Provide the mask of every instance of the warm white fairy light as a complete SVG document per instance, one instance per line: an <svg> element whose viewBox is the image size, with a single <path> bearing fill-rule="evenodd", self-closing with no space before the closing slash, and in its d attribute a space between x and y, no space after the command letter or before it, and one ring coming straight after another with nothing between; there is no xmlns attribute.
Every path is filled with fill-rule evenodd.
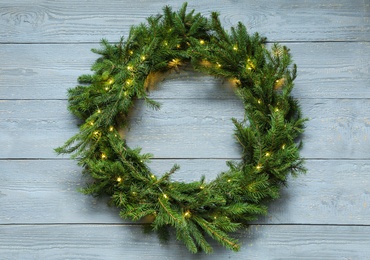
<svg viewBox="0 0 370 260"><path fill-rule="evenodd" d="M126 85L131 85L133 81L132 79L127 79L126 81Z"/></svg>
<svg viewBox="0 0 370 260"><path fill-rule="evenodd" d="M185 218L189 218L191 216L191 212L189 210L185 212L184 215Z"/></svg>

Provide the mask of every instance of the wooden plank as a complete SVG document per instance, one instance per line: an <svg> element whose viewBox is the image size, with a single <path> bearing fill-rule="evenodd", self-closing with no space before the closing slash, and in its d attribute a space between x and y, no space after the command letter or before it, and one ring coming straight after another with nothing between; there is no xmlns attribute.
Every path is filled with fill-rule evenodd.
<svg viewBox="0 0 370 260"><path fill-rule="evenodd" d="M91 65L98 56L90 52L90 48L97 48L99 44L18 44L14 45L2 44L0 48L0 55L5 65L0 68L0 99L66 99L66 90L75 86L79 75L90 72ZM370 76L368 62L370 58L370 43L338 42L332 43L289 43L285 44L291 49L294 61L298 64L298 76L296 80L296 86L293 92L296 97L303 98L370 98L368 87L370 83ZM152 91L151 96L158 98L220 98L233 98L225 89L226 83L193 71L186 67L181 73L174 73L168 76L165 81L157 85L160 91ZM181 91L190 85L197 89L196 95L193 91ZM210 89L211 84L215 86Z"/></svg>
<svg viewBox="0 0 370 260"><path fill-rule="evenodd" d="M89 73L91 65L97 57L93 55L90 50L94 45L49 45L8 44L0 46L0 56L6 65L0 68L0 99L66 99L67 89L74 87L77 83L77 77L82 74Z"/></svg>
<svg viewBox="0 0 370 260"><path fill-rule="evenodd" d="M1 203L0 218L0 225L4 224L87 223L111 223L122 224L131 222L119 218L117 209L107 206L107 198L97 198L79 193L78 189L84 186L88 179L81 175L81 168L77 167L75 161L65 160L0 160L0 199ZM347 225L370 225L369 215L370 211L370 160L307 160L306 165L308 170L307 174L288 180L289 187L282 189L281 198L269 204L269 214L253 223L264 224L324 224ZM155 174L160 176L171 168L176 163L181 166L180 170L172 176L174 180L187 182L197 180L204 175L208 181L213 179L222 171L228 170L224 160L208 159L181 159L177 160L153 160L149 165Z"/></svg>
<svg viewBox="0 0 370 260"><path fill-rule="evenodd" d="M127 259L229 259L233 258L244 259L317 259L367 259L370 253L370 226L364 226L264 226L251 226L249 230L236 235L243 245L240 252L236 253L225 249L212 242L214 249L214 254L208 255L202 253L195 255L188 252L184 245L172 238L168 243L160 243L155 234L143 234L140 226L102 225L45 225L31 226L25 225L11 226L0 226L0 251L3 259Z"/></svg>
<svg viewBox="0 0 370 260"><path fill-rule="evenodd" d="M138 1L125 4L120 1L110 1L108 5L104 0L84 2L79 2L68 0L54 2L41 0L36 4L22 0L6 1L1 2L0 29L0 38L2 43L6 43L73 42L97 42L103 37L117 42L121 35L127 36L131 25L135 25L145 21L146 17L159 13L165 4L161 1ZM315 0L308 3L302 0L291 3L291 1L271 1L265 0L256 2L230 1L223 0L207 5L198 1L189 1L189 9L193 9L207 16L213 11L221 12L221 18L224 28L234 26L240 21L248 27L251 32L259 32L273 41L368 41L370 36L369 3L361 0L348 1L344 0L339 1L335 0L325 1ZM183 1L172 1L171 6L176 10L181 6Z"/></svg>
<svg viewBox="0 0 370 260"><path fill-rule="evenodd" d="M156 158L240 158L239 145L233 137L233 127L230 118L234 117L239 119L243 118L243 108L241 102L236 99L219 100L215 99L171 99L162 101L162 110L156 111L146 107L143 101L137 102L131 121L130 129L126 137L130 147L142 147L144 153L153 153ZM304 116L310 118L303 138L305 144L301 155L308 158L328 158L361 159L368 158L370 143L369 133L370 117L370 99L306 99L301 101ZM10 101L2 100L0 104L0 140L4 149L0 149L0 158L57 158L53 150L57 146L61 145L79 129L76 127L77 121L66 109L66 101L53 100L43 101L32 100Z"/></svg>

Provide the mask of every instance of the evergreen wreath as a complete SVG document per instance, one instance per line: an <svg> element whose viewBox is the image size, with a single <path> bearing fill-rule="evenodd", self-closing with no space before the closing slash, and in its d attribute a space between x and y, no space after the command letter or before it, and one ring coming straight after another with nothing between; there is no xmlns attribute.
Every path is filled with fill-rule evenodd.
<svg viewBox="0 0 370 260"><path fill-rule="evenodd" d="M60 154L70 153L84 168L84 173L92 177L92 181L82 191L87 194L98 195L109 194L112 204L119 208L121 218L137 220L150 216L152 220L149 226L163 238L169 237L169 227L174 227L177 239L182 241L193 254L201 250L209 254L213 250L208 241L211 237L227 248L236 251L240 248L238 241L228 234L247 226L249 222L267 213L267 203L279 197L280 188L287 183L288 176L306 172L299 151L302 142L298 140L303 131L305 119L302 118L298 101L290 96L296 76L296 65L291 66L292 61L288 48L274 43L269 51L266 47L266 39L257 34L249 35L245 26L241 23L227 31L221 26L218 13L214 12L207 19L199 13L186 12L187 2L179 11L175 12L168 6L164 7L163 14L147 18L147 23L132 27L126 42L123 38L114 45L102 39L102 48L91 50L101 56L92 66L93 74L79 76L80 85L68 91L69 110L83 121L79 132L55 151ZM229 169L210 182L205 182L205 177L190 183L171 181L170 177L180 167L176 165L162 176L155 176L146 164L152 156L129 147L119 132L129 121L129 113L136 99L143 99L154 108L159 108L159 104L147 96L148 79L155 73L161 73L176 68L185 62L192 64L194 70L234 81L236 85L236 93L244 103L245 119L241 121L232 118L235 129L235 136L242 149L240 161L227 161Z"/></svg>

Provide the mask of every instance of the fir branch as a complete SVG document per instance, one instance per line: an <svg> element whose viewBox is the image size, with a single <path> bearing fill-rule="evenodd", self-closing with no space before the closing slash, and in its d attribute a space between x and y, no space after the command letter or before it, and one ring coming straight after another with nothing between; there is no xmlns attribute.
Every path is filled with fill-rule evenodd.
<svg viewBox="0 0 370 260"><path fill-rule="evenodd" d="M206 231L210 236L218 241L226 247L234 251L238 251L240 248L240 246L235 239L229 238L225 233L220 230L217 229L217 228L207 221L201 218L195 216L194 219L198 225L202 227L204 231Z"/></svg>

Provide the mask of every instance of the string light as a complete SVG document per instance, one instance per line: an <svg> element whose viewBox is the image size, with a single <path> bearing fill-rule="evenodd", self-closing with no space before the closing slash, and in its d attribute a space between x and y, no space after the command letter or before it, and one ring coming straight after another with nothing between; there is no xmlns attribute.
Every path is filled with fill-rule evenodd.
<svg viewBox="0 0 370 260"><path fill-rule="evenodd" d="M145 61L146 59L145 55L143 55L140 57L142 61Z"/></svg>
<svg viewBox="0 0 370 260"><path fill-rule="evenodd" d="M262 102L260 99L256 102L259 104L263 103Z"/></svg>
<svg viewBox="0 0 370 260"><path fill-rule="evenodd" d="M88 123L92 126L95 124L93 123L95 122L91 121Z"/></svg>
<svg viewBox="0 0 370 260"><path fill-rule="evenodd" d="M227 182L230 183L231 181L231 179L228 179Z"/></svg>
<svg viewBox="0 0 370 260"><path fill-rule="evenodd" d="M283 151L285 149L286 145L284 143L282 146Z"/></svg>
<svg viewBox="0 0 370 260"><path fill-rule="evenodd" d="M131 79L127 79L126 81L126 85L131 85L131 84L133 80Z"/></svg>
<svg viewBox="0 0 370 260"><path fill-rule="evenodd" d="M94 131L93 134L93 138L94 140L98 140L101 136L101 132L99 131Z"/></svg>
<svg viewBox="0 0 370 260"><path fill-rule="evenodd" d="M122 178L120 177L118 177L117 180L117 182L122 182Z"/></svg>
<svg viewBox="0 0 370 260"><path fill-rule="evenodd" d="M185 212L184 215L185 218L190 218L191 214L191 212L189 210Z"/></svg>
<svg viewBox="0 0 370 260"><path fill-rule="evenodd" d="M108 91L109 89L109 87L105 87L105 90Z"/></svg>
<svg viewBox="0 0 370 260"><path fill-rule="evenodd" d="M175 46L179 49L182 47L180 46L182 45L178 44Z"/></svg>
<svg viewBox="0 0 370 260"><path fill-rule="evenodd" d="M114 129L114 127L112 126L111 127L110 125L109 130L111 133Z"/></svg>
<svg viewBox="0 0 370 260"><path fill-rule="evenodd" d="M157 178L155 176L155 175L152 174L150 177L153 179Z"/></svg>
<svg viewBox="0 0 370 260"><path fill-rule="evenodd" d="M265 155L267 157L268 157L272 154L270 152L266 152Z"/></svg>
<svg viewBox="0 0 370 260"><path fill-rule="evenodd" d="M163 197L166 199L168 199L168 196L165 194L163 194Z"/></svg>
<svg viewBox="0 0 370 260"><path fill-rule="evenodd" d="M101 156L102 159L107 159L107 158L106 154L102 153Z"/></svg>
<svg viewBox="0 0 370 260"><path fill-rule="evenodd" d="M131 50L129 50L129 54L132 55L134 52Z"/></svg>
<svg viewBox="0 0 370 260"><path fill-rule="evenodd" d="M100 108L99 110L98 108L97 113L100 114L101 112Z"/></svg>
<svg viewBox="0 0 370 260"><path fill-rule="evenodd" d="M199 44L203 44L201 45L205 44L205 42L202 38L199 42L201 43Z"/></svg>
<svg viewBox="0 0 370 260"><path fill-rule="evenodd" d="M202 191L204 188L204 186L202 185L199 187Z"/></svg>
<svg viewBox="0 0 370 260"><path fill-rule="evenodd" d="M256 168L257 170L261 170L262 168L262 166L260 164L256 166Z"/></svg>
<svg viewBox="0 0 370 260"><path fill-rule="evenodd" d="M112 78L111 78L106 82L110 85L114 83L114 79Z"/></svg>
<svg viewBox="0 0 370 260"><path fill-rule="evenodd" d="M221 68L222 66L220 63L216 62L218 68Z"/></svg>
<svg viewBox="0 0 370 260"><path fill-rule="evenodd" d="M236 45L234 45L233 48L234 51L237 51L238 50L238 46Z"/></svg>
<svg viewBox="0 0 370 260"><path fill-rule="evenodd" d="M285 85L286 79L284 78L279 79L275 80L274 89L276 90L281 88Z"/></svg>
<svg viewBox="0 0 370 260"><path fill-rule="evenodd" d="M248 70L252 71L250 70L255 69L255 65L252 61L252 60L248 58L247 61L247 65L246 66L247 70Z"/></svg>
<svg viewBox="0 0 370 260"><path fill-rule="evenodd" d="M276 112L279 112L279 109L277 108L276 107L274 111Z"/></svg>
<svg viewBox="0 0 370 260"><path fill-rule="evenodd" d="M129 65L127 66L127 70L132 71L133 69L133 67Z"/></svg>
<svg viewBox="0 0 370 260"><path fill-rule="evenodd" d="M177 59L171 59L173 60L169 62L168 65L171 67L176 67L180 65L181 65L181 60L176 58Z"/></svg>

